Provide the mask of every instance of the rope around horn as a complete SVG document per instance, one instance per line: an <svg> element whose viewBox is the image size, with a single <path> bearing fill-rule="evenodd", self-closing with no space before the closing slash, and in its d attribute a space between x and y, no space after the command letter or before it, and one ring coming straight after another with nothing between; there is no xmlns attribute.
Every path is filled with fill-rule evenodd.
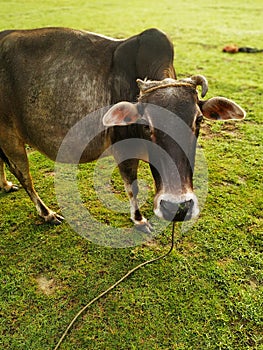
<svg viewBox="0 0 263 350"><path fill-rule="evenodd" d="M141 90L141 95L144 95L163 88L176 87L185 86L192 87L193 89L194 85L189 82L178 81L178 82L163 84L158 85L147 88L143 90Z"/></svg>
<svg viewBox="0 0 263 350"><path fill-rule="evenodd" d="M172 231L171 246L169 250L164 254L160 256L146 261L136 266L132 269L116 282L112 285L106 290L93 299L87 304L77 313L68 326L61 337L54 349L55 350L59 349L60 346L71 329L72 327L80 316L93 304L107 294L136 271L144 266L165 258L166 257L171 253L174 247L175 239L175 222L173 222Z"/></svg>

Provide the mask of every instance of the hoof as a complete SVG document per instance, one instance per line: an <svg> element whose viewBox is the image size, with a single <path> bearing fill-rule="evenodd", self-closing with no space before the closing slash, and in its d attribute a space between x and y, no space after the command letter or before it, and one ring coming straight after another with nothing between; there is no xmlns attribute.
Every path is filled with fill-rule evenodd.
<svg viewBox="0 0 263 350"><path fill-rule="evenodd" d="M64 217L54 212L53 212L48 215L48 216L44 218L46 222L52 225L59 225L63 222L64 218Z"/></svg>
<svg viewBox="0 0 263 350"><path fill-rule="evenodd" d="M15 185L10 182L8 182L7 185L6 184L3 188L6 193L10 193L15 192L19 190L19 186Z"/></svg>
<svg viewBox="0 0 263 350"><path fill-rule="evenodd" d="M19 187L16 185L12 185L12 187L7 191L8 193L13 192L15 192L19 190Z"/></svg>
<svg viewBox="0 0 263 350"><path fill-rule="evenodd" d="M150 234L154 231L153 226L144 218L143 220L139 222L137 220L135 223L135 228L140 231L145 233Z"/></svg>

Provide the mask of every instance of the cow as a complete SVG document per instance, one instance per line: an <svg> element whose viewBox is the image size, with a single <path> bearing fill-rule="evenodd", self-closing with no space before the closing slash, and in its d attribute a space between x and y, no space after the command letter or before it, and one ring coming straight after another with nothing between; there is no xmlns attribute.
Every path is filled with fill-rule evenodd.
<svg viewBox="0 0 263 350"><path fill-rule="evenodd" d="M31 178L25 145L29 145L55 161L63 140L70 130L86 116L91 116L84 132L88 133L92 130L101 130L83 152L79 161L82 163L94 161L111 145L123 140L139 138L161 147L169 155L179 172L180 186L174 183L176 179L169 175L170 171L166 164L155 164L154 153L146 148L136 158L121 160L120 151L114 153L131 205L131 218L137 228L144 230L151 230L151 226L140 212L137 201L137 170L139 158L149 162L156 188L154 203L154 213L163 219L177 221L190 219L198 214L198 205L192 186L193 165L196 143L202 116L212 119L242 119L245 115L243 109L234 102L224 98L217 97L202 101L198 99L197 86L202 85L202 98L207 92L207 80L199 75L177 81L173 63L173 45L164 33L156 29L150 29L125 40L117 40L89 32L65 28L42 28L31 30L13 30L0 33L0 187L7 192L17 190L17 186L6 180L4 169L4 163L20 182L32 200L40 216L47 222L54 224L60 224L64 218L47 207L36 192ZM163 133L156 111L149 106L156 105L178 116L192 131L191 135L187 133L187 147L189 151L187 155L172 139ZM91 112L110 105L114 105L103 114L99 114L95 117ZM148 151L148 157L142 154Z"/></svg>

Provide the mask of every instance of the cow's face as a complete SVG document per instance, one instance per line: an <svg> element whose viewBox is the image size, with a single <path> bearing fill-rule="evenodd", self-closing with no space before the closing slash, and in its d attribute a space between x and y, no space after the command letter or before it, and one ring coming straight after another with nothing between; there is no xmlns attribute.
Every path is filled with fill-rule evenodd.
<svg viewBox="0 0 263 350"><path fill-rule="evenodd" d="M199 101L196 86L202 84L202 98L207 93L207 81L200 75L180 81L166 79L162 81L137 81L140 88L140 96L137 104L131 104L127 102L122 102L112 107L104 117L104 124L108 126L119 125L126 125L138 122L142 123L141 128L143 138L150 141L148 145L148 157L156 187L156 192L154 202L154 211L157 216L170 221L183 221L196 217L199 213L197 198L193 192L193 175L196 144L201 122L204 116L210 119L243 119L246 113L235 103L227 99L219 97L210 99L206 101Z"/></svg>
<svg viewBox="0 0 263 350"><path fill-rule="evenodd" d="M167 78L164 82L156 82L155 86L153 82L139 82L141 91L139 100L142 104L143 116L146 122L144 129L146 134L150 133L151 141L159 147L149 147L149 161L155 182L156 192L154 203L154 211L157 216L169 220L182 221L197 216L199 212L197 199L193 192L193 174L196 144L200 126L203 116L198 104L198 96L195 88L188 83L176 82Z"/></svg>

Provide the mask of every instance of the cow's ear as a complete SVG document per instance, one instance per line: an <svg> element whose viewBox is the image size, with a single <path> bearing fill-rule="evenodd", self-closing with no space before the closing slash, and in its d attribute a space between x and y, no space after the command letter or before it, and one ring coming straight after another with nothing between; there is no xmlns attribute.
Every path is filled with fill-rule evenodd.
<svg viewBox="0 0 263 350"><path fill-rule="evenodd" d="M129 102L119 102L109 109L109 111L104 115L103 120L103 124L106 126L126 126L134 123L141 117L137 109L136 104L133 104Z"/></svg>
<svg viewBox="0 0 263 350"><path fill-rule="evenodd" d="M245 118L246 113L239 105L232 101L226 98L222 97L216 97L209 99L206 101L200 101L200 108L205 118L209 119L210 120L228 120L230 119L241 120Z"/></svg>

